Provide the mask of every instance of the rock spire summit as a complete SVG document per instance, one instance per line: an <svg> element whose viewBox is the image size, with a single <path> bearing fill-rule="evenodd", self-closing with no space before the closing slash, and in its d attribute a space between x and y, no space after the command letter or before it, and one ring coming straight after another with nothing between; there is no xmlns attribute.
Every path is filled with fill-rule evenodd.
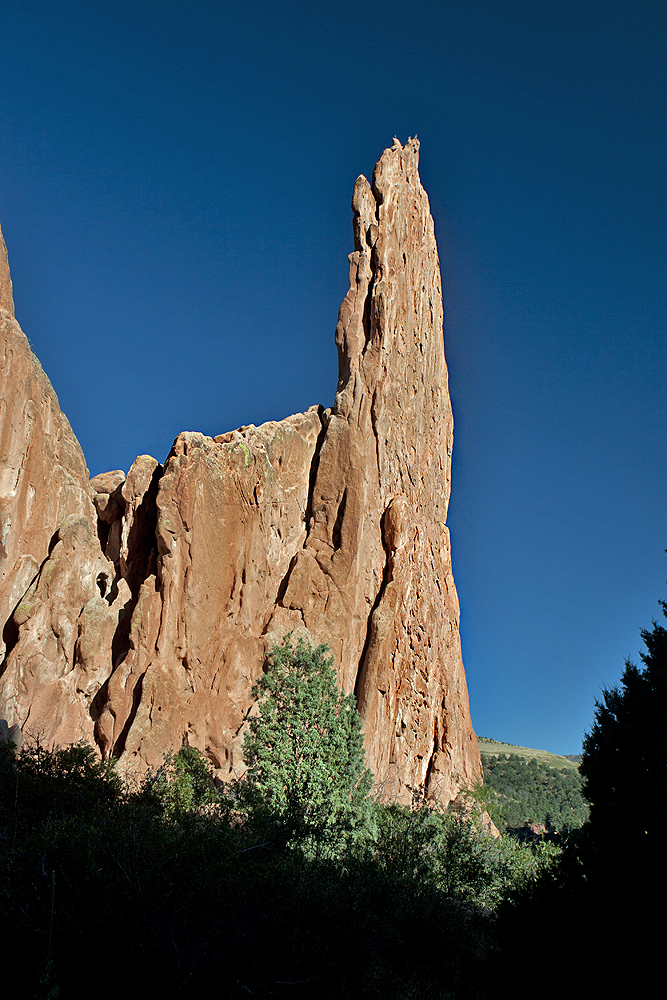
<svg viewBox="0 0 667 1000"><path fill-rule="evenodd" d="M7 250L1 229L0 230L0 308L5 310L14 316L13 290L9 267Z"/></svg>

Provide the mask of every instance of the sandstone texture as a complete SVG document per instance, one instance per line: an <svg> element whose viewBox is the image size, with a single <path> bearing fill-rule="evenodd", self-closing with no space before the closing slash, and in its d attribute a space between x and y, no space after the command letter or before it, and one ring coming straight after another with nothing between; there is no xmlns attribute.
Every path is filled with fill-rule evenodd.
<svg viewBox="0 0 667 1000"><path fill-rule="evenodd" d="M418 176L418 141L394 142L375 167L371 183L359 176L353 191L354 249L349 258L350 288L338 313L339 378L334 405L210 438L190 431L178 436L164 465L141 455L129 471L108 472L89 481L83 456L45 376L13 318L4 244L0 245L0 299L5 340L2 391L2 581L0 595L6 650L0 671L0 715L8 725L59 743L84 737L138 770L155 766L184 741L203 749L223 779L243 770L241 747L255 682L271 646L287 632L330 645L343 689L356 692L370 763L382 796L407 803L434 797L445 803L481 778L481 763L471 723L458 631L459 607L452 575L447 517L453 426L443 343L440 271L429 203Z"/></svg>
<svg viewBox="0 0 667 1000"><path fill-rule="evenodd" d="M0 626L4 630L0 645L0 663L4 658L7 640L15 638L16 623L12 619L12 612L34 580L47 557L58 528L67 516L76 514L87 517L91 526L96 526L97 518L91 499L85 459L67 419L61 411L54 391L14 317L12 291L5 245L0 233Z"/></svg>

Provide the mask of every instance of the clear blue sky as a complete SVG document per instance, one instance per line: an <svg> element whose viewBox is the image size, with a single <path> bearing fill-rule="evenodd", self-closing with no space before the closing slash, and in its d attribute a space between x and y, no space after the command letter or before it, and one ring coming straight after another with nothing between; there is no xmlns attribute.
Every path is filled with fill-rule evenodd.
<svg viewBox="0 0 667 1000"><path fill-rule="evenodd" d="M430 196L440 251L446 311L445 340L456 423L450 526L473 722L478 734L562 753L577 752L603 685L617 682L625 658L641 649L639 630L657 616L667 577L667 194L667 6L662 2L499 0L315 4L262 2L3 2L0 83L0 219L9 249L17 313L84 448L91 473L128 466L140 452L164 459L177 432L189 428L214 433L332 402L337 374L333 334L352 244L350 198L355 177L369 171L393 137L420 136L422 180Z"/></svg>

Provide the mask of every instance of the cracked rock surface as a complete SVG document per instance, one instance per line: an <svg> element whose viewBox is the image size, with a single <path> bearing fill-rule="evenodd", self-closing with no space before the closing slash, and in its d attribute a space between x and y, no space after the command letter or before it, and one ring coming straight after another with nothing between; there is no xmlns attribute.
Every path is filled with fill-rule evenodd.
<svg viewBox="0 0 667 1000"><path fill-rule="evenodd" d="M82 453L35 358L16 346L25 340L11 313L11 283L0 245L0 299L5 337L3 400L1 439L10 474L0 501L4 522L1 606L6 648L0 672L0 717L53 741L85 738L138 769L154 766L185 740L205 751L223 779L242 770L241 745L255 682L269 648L287 632L330 645L341 685L357 695L371 768L384 797L407 803L429 796L445 803L481 778L480 758L471 722L459 637L459 607L452 574L446 515L450 491L452 420L443 343L440 271L429 203L418 176L418 141L395 142L375 166L371 183L359 176L353 192L354 250L350 255L350 288L340 308L336 333L340 374L333 406L211 437L189 431L178 436L164 465L140 455L126 476L118 470L88 480ZM62 468L62 486L52 490L49 467Z"/></svg>

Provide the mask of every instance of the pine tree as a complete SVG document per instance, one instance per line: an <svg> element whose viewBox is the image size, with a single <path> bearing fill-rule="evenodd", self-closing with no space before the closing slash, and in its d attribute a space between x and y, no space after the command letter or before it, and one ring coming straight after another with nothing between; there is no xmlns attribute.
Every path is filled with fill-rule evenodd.
<svg viewBox="0 0 667 1000"><path fill-rule="evenodd" d="M641 635L647 650L641 654L643 670L627 659L620 685L604 690L602 701L596 703L594 726L584 739L581 772L585 779L584 792L591 803L591 832L598 846L631 853L648 851L653 857L664 836L665 810L667 787L667 630L654 621L652 630L642 630ZM661 600L662 613L667 617L667 602Z"/></svg>
<svg viewBox="0 0 667 1000"><path fill-rule="evenodd" d="M241 796L255 819L259 818L279 829L287 840L311 835L322 836L357 831L364 826L367 817L372 775L366 767L361 724L353 695L344 696L338 689L332 658L325 658L329 647L321 645L313 649L300 639L294 649L289 634L269 653L268 668L252 690L259 699L259 715L252 717L244 742L244 757L247 770L239 786Z"/></svg>

